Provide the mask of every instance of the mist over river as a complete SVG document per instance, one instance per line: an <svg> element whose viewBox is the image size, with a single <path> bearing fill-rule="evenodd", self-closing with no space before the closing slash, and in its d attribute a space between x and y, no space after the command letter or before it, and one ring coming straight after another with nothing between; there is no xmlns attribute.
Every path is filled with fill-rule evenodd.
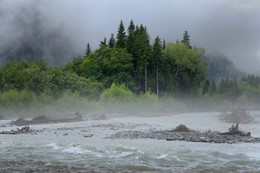
<svg viewBox="0 0 260 173"><path fill-rule="evenodd" d="M41 125L31 125L30 128L36 133L28 134L8 135L0 134L0 172L215 172L260 172L260 143L219 144L207 143L197 143L181 141L171 141L151 139L108 139L113 134L120 131L136 130L141 131L173 129L180 124L184 124L188 127L195 130L204 131L208 130L225 132L232 125L218 121L218 113L187 113L183 114L179 114L156 117L142 116L143 117L133 116L118 116L112 117L107 120L95 120L70 123L51 124ZM253 137L260 137L260 112L252 112L257 123L249 124L240 124L240 129L244 131L250 131ZM10 120L2 120L0 123L0 131L16 130L16 126L10 126L6 125Z"/></svg>

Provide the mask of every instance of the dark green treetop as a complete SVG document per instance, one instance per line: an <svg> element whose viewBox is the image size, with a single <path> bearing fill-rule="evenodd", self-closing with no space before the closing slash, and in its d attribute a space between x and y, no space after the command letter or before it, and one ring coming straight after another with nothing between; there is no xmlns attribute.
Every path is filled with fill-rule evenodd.
<svg viewBox="0 0 260 173"><path fill-rule="evenodd" d="M111 34L111 36L109 40L108 46L110 47L108 48L114 48L116 43L116 41L114 37L114 34Z"/></svg>
<svg viewBox="0 0 260 173"><path fill-rule="evenodd" d="M89 43L88 43L85 51L84 54L85 57L88 57L91 52L91 48Z"/></svg>
<svg viewBox="0 0 260 173"><path fill-rule="evenodd" d="M125 48L126 46L126 40L127 38L123 22L121 19L120 24L118 30L118 31L116 39L117 38L116 44L116 48Z"/></svg>
<svg viewBox="0 0 260 173"><path fill-rule="evenodd" d="M103 41L100 41L100 47L107 47L107 40L105 36Z"/></svg>
<svg viewBox="0 0 260 173"><path fill-rule="evenodd" d="M189 36L188 31L185 31L183 35L183 40L180 42L182 43L190 48L192 48L190 45L190 34Z"/></svg>

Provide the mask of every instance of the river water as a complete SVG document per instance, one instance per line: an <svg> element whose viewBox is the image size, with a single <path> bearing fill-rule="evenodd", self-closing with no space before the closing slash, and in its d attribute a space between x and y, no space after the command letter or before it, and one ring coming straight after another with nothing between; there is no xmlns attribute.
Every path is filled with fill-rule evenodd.
<svg viewBox="0 0 260 173"><path fill-rule="evenodd" d="M260 172L260 144L225 144L197 143L178 141L170 141L150 139L106 139L112 134L118 131L135 130L140 130L142 131L171 129L182 123L191 129L204 131L209 129L213 131L226 131L230 126L230 124L219 122L217 117L218 113L190 113L155 117L134 117L112 118L108 120L92 121L88 121L73 123L66 123L46 125L33 125L29 128L38 131L37 134L0 135L0 172L196 172L231 172ZM253 136L260 137L260 127L258 122L253 124L243 124L239 127L245 131L251 131ZM1 121L0 131L4 131L17 128L11 126L3 127L3 125L9 121ZM260 122L260 115L256 113L256 121Z"/></svg>

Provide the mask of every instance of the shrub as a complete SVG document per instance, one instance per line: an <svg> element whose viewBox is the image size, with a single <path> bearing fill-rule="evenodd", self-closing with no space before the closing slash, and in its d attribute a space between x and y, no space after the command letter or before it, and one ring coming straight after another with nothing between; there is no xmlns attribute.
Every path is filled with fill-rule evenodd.
<svg viewBox="0 0 260 173"><path fill-rule="evenodd" d="M100 101L105 102L128 102L134 99L134 95L124 84L118 85L114 83L113 83L110 88L106 89L101 95L100 97Z"/></svg>
<svg viewBox="0 0 260 173"><path fill-rule="evenodd" d="M24 114L33 109L34 109L35 106L36 108L38 103L36 95L34 93L27 90L22 90L20 91L11 89L0 94L0 110L6 114L13 114L15 115L20 114Z"/></svg>

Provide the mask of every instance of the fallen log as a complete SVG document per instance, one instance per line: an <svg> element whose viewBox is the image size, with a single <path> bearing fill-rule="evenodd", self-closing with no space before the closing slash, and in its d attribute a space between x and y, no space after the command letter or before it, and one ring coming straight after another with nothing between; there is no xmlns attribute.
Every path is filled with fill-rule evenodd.
<svg viewBox="0 0 260 173"><path fill-rule="evenodd" d="M230 127L228 132L220 133L218 134L225 135L232 135L247 136L251 136L251 133L249 132L244 132L240 130L239 129L239 123L235 124L234 124Z"/></svg>
<svg viewBox="0 0 260 173"><path fill-rule="evenodd" d="M19 118L15 121L11 123L18 126L33 125L38 124L42 124L59 123L65 123L72 122L83 121L83 118L81 114L79 113L75 113L75 114L71 116L59 117L55 117L57 118L50 117L43 115L36 117L31 120L26 120L22 118Z"/></svg>
<svg viewBox="0 0 260 173"><path fill-rule="evenodd" d="M17 130L4 131L0 132L0 134L14 135L19 134L27 134L32 132L32 130L30 130L29 126L25 126L25 127L20 128L22 129L17 128Z"/></svg>

